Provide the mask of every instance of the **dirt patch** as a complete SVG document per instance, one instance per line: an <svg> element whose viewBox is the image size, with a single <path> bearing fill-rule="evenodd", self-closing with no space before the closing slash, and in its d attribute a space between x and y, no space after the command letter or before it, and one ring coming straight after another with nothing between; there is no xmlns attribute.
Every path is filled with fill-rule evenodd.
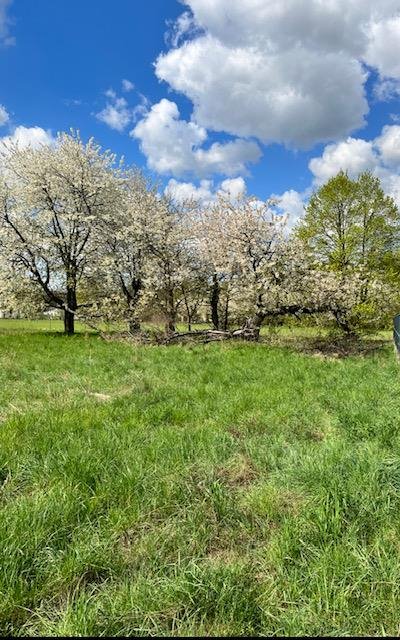
<svg viewBox="0 0 400 640"><path fill-rule="evenodd" d="M228 461L226 465L217 469L216 472L216 478L225 484L233 488L238 487L246 486L252 483L258 475L249 457L245 455L241 455L235 457Z"/></svg>
<svg viewBox="0 0 400 640"><path fill-rule="evenodd" d="M108 580L111 576L111 572L108 568L91 567L87 567L77 579L75 583L75 589L83 588L89 585L97 585L102 584Z"/></svg>
<svg viewBox="0 0 400 640"><path fill-rule="evenodd" d="M243 434L238 427L234 426L230 426L227 430L230 435L232 435L232 437L238 440L240 440L243 438Z"/></svg>
<svg viewBox="0 0 400 640"><path fill-rule="evenodd" d="M237 549L227 548L213 548L215 549L210 549L205 557L207 561L215 563L228 564L236 563L242 559L247 554L244 552L240 553Z"/></svg>
<svg viewBox="0 0 400 640"><path fill-rule="evenodd" d="M324 440L326 436L326 435L323 431L319 430L315 430L311 432L310 431L309 436L310 440L317 442L320 442Z"/></svg>

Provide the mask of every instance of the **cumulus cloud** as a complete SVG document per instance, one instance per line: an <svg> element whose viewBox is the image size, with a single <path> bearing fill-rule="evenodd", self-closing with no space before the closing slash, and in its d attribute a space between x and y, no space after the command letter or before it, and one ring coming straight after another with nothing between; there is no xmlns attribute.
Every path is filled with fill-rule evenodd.
<svg viewBox="0 0 400 640"><path fill-rule="evenodd" d="M400 207L400 177L399 173L394 172L382 166L377 166L374 172L380 179L384 191L394 199L398 207Z"/></svg>
<svg viewBox="0 0 400 640"><path fill-rule="evenodd" d="M131 121L131 112L129 108L126 99L122 97L118 97L113 90L108 90L106 94L110 101L107 103L106 107L96 114L96 118L111 128L120 132L124 131Z"/></svg>
<svg viewBox="0 0 400 640"><path fill-rule="evenodd" d="M379 151L383 164L387 165L390 167L400 167L400 125L388 125L383 128L381 135L375 140L375 144Z"/></svg>
<svg viewBox="0 0 400 640"><path fill-rule="evenodd" d="M369 170L380 179L385 192L393 197L396 202L400 207L400 125L395 124L384 126L380 135L371 140L366 140L350 137L340 142L327 145L320 156L310 160L309 168L313 176L313 184L302 193L292 189L280 194L273 194L272 197L278 201L277 209L288 217L289 228L293 227L303 214L306 205L313 188L318 187L342 170L347 172L351 178L356 178L362 172Z"/></svg>
<svg viewBox="0 0 400 640"><path fill-rule="evenodd" d="M367 63L378 71L382 78L398 76L400 55L393 55L400 48L398 0L362 0L353 3L343 0L229 0L184 0L192 13L185 12L177 22L176 31L181 38L189 30L190 39L158 57L155 74L174 89L186 95L194 104L193 120L200 126L241 136L254 136L265 142L278 142L295 147L309 146L317 142L337 140L363 125L368 108L363 88L368 74L362 64ZM193 24L198 26L195 34Z"/></svg>
<svg viewBox="0 0 400 640"><path fill-rule="evenodd" d="M272 198L277 201L277 211L287 218L287 224L289 229L293 228L298 221L302 216L304 212L304 208L309 194L308 192L301 193L295 190L291 189L279 195L273 193Z"/></svg>
<svg viewBox="0 0 400 640"><path fill-rule="evenodd" d="M15 38L10 35L10 26L12 22L9 17L8 10L13 0L0 0L0 43L6 46L10 46L15 44Z"/></svg>
<svg viewBox="0 0 400 640"><path fill-rule="evenodd" d="M365 56L365 61L378 70L381 76L385 77L400 78L400 15L372 24L370 28L370 37Z"/></svg>
<svg viewBox="0 0 400 640"><path fill-rule="evenodd" d="M105 108L95 114L96 118L111 128L121 133L130 125L134 123L141 117L145 116L149 107L149 101L142 93L136 92L138 99L138 103L133 107L129 105L127 100L123 97L119 97L111 87L104 93L108 99ZM134 90L134 84L128 80L122 80L123 92L130 92Z"/></svg>
<svg viewBox="0 0 400 640"><path fill-rule="evenodd" d="M310 159L309 167L315 178L316 183L321 184L336 174L341 170L346 170L351 177L355 177L363 171L370 170L376 166L377 162L376 154L371 143L362 139L348 137L345 141L331 144L326 146L321 157Z"/></svg>
<svg viewBox="0 0 400 640"><path fill-rule="evenodd" d="M8 122L9 120L9 115L6 109L3 105L0 105L0 126L2 126Z"/></svg>
<svg viewBox="0 0 400 640"><path fill-rule="evenodd" d="M38 126L31 127L17 126L11 135L0 138L0 146L2 151L13 144L17 144L21 149L29 146L33 148L37 148L43 145L50 145L54 143L54 138L49 130L45 130Z"/></svg>
<svg viewBox="0 0 400 640"><path fill-rule="evenodd" d="M179 176L189 173L205 177L214 173L232 175L245 172L247 163L256 161L260 158L261 152L257 144L251 141L239 139L224 143L214 143L207 149L201 148L207 139L207 130L195 122L182 120L176 103L163 98L159 103L154 105L144 118L138 123L131 133L132 137L139 139L142 152L146 155L149 168L163 174Z"/></svg>
<svg viewBox="0 0 400 640"><path fill-rule="evenodd" d="M400 125L386 125L380 135L369 141L350 137L343 141L326 146L321 156L310 160L309 167L314 177L314 185L318 186L335 175L341 170L347 171L350 177L357 177L359 173L369 170L381 180L384 190L395 199L400 207Z"/></svg>
<svg viewBox="0 0 400 640"><path fill-rule="evenodd" d="M216 186L212 180L201 180L199 186L197 186L191 182L180 182L174 179L169 180L164 192L178 202L184 202L190 200L196 201L204 206L213 203L219 193L229 196L234 200L240 195L246 193L246 185L243 177L238 177L231 179L226 179Z"/></svg>
<svg viewBox="0 0 400 640"><path fill-rule="evenodd" d="M236 177L238 178L226 179L220 183L220 192L228 194L233 198L237 198L241 195L246 193L246 185L244 179L241 177Z"/></svg>
<svg viewBox="0 0 400 640"><path fill-rule="evenodd" d="M213 201L215 197L213 181L209 180L201 180L198 186L191 182L181 182L174 179L170 179L165 189L165 194L169 196L179 203L191 200L205 205Z"/></svg>
<svg viewBox="0 0 400 640"><path fill-rule="evenodd" d="M212 180L203 180L197 185L191 182L182 182L175 179L170 179L166 187L164 192L171 197L178 203L186 202L190 200L197 202L202 206L211 205L217 198L219 194L229 197L234 201L241 195L247 193L246 183L242 177L239 177L231 179L227 179L216 185ZM279 195L273 194L270 198L276 202L275 211L285 217L287 221L287 230L292 229L304 213L304 208L310 192L310 189L303 193L293 190L289 190Z"/></svg>
<svg viewBox="0 0 400 640"><path fill-rule="evenodd" d="M201 125L210 129L226 131L234 135L245 136L254 136L265 142L278 142L297 147L306 147L318 141L334 139L341 134L362 126L367 108L363 87L365 74L359 62L349 59L342 53L317 54L312 52L293 50L266 55L252 48L230 48L208 35L192 41L160 57L157 62L156 71L159 78L168 82L174 89L183 93L191 99L194 105L194 119Z"/></svg>
<svg viewBox="0 0 400 640"><path fill-rule="evenodd" d="M313 176L312 184L302 192L290 189L280 194L272 194L271 198L277 202L276 208L278 212L286 216L288 220L288 228L292 229L302 216L313 189L318 187L335 175L341 170L346 171L351 178L355 178L362 172L368 170L380 179L384 191L393 197L398 206L400 206L400 124L385 125L380 134L376 138L369 140L349 137L344 140L326 145L321 155L310 160L309 168ZM198 186L190 182L179 182L175 180L170 180L166 190L178 200L185 200L192 198L204 204L212 202L219 191L230 192L233 198L241 192L246 192L246 187L243 177L226 180L215 186L211 180L202 180Z"/></svg>

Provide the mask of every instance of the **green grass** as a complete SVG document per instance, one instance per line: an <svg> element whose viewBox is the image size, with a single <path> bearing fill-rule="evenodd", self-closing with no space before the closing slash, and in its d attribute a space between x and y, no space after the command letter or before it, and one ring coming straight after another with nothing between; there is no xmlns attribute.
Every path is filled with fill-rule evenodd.
<svg viewBox="0 0 400 640"><path fill-rule="evenodd" d="M63 321L58 319L45 318L40 320L22 319L0 319L0 334L5 333L9 334L34 333L59 333L63 332ZM304 327L298 326L295 331L296 334L306 336L323 334L324 330L311 327ZM94 330L88 326L80 322L76 322L76 331L78 334L85 333L94 333ZM191 326L193 331L198 331L210 328L209 325L203 324L195 323ZM283 334L292 335L294 330L284 326L279 328L278 333ZM157 326L160 330L164 328L161 321L156 325L153 323L144 323L144 328L147 329ZM187 324L178 322L177 327L178 331L187 332ZM262 335L270 335L271 331L266 325L262 329ZM116 325L111 329L122 330L127 330L124 325ZM110 327L104 325L104 329L110 329ZM278 331L273 328L272 333Z"/></svg>
<svg viewBox="0 0 400 640"><path fill-rule="evenodd" d="M37 333L0 323L0 634L5 635L175 635L398 635L400 630L400 370L389 344L365 357L327 358L296 352L287 346L219 344L191 347L131 346L84 333L69 339L38 325Z"/></svg>
<svg viewBox="0 0 400 640"><path fill-rule="evenodd" d="M47 318L39 320L21 319L0 319L0 334L43 333L59 333L63 331L63 320ZM93 330L86 326L78 322L76 324L76 333L93 333Z"/></svg>

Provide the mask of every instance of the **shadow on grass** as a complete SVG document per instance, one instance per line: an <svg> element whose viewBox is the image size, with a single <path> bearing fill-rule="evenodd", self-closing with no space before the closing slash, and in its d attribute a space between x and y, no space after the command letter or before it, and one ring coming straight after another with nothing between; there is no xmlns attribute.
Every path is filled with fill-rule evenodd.
<svg viewBox="0 0 400 640"><path fill-rule="evenodd" d="M387 348L393 343L389 332L361 337L346 337L318 331L304 327L297 327L293 329L274 330L270 331L268 327L261 333L260 342L266 346L285 348L291 351L322 358L342 359L349 357L365 357ZM36 321L0 320L0 337L11 336L40 336L47 339L68 341L87 340L98 340L122 342L135 346L165 344L165 333L159 325L146 325L141 333L134 336L126 331L122 331L116 328L96 331L92 328L88 328L80 325L73 336L65 335L61 321L57 327L47 328L42 321ZM186 337L183 331L181 341L172 343L189 348L195 346L200 348L203 343L196 340L191 336ZM252 344L238 339L232 340L222 340L226 344L232 343Z"/></svg>
<svg viewBox="0 0 400 640"><path fill-rule="evenodd" d="M380 336L365 336L361 337L355 336L347 337L327 334L321 335L308 335L295 331L288 333L261 334L258 344L287 349L293 352L324 358L342 359L349 357L365 357L385 349L392 344L392 339ZM91 337L99 337L107 341L118 341L138 346L148 344L156 345L165 344L165 333L161 331L146 331L134 337L127 332L114 332L106 334L91 334ZM205 346L207 342L194 340L192 336L186 337L182 333L182 339L169 344L189 348ZM212 344L252 345L256 344L251 341L227 338L223 340L212 340Z"/></svg>
<svg viewBox="0 0 400 640"><path fill-rule="evenodd" d="M365 357L375 353L384 349L391 345L392 341L388 339L373 337L343 337L324 335L326 336L301 336L295 334L283 336L263 337L262 342L274 346L284 347L296 352L317 357L339 359L356 356Z"/></svg>

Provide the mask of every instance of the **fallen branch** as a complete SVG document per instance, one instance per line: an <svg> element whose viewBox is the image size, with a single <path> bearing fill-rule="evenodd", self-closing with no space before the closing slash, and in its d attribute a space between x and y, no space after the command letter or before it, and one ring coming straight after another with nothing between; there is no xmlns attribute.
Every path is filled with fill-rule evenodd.
<svg viewBox="0 0 400 640"><path fill-rule="evenodd" d="M184 341L187 339L196 341L202 343L217 341L240 339L248 341L258 341L258 331L252 328L244 327L244 328L231 331L209 330L193 331L182 333L177 332L173 334L166 336L164 343L169 344L179 341Z"/></svg>

